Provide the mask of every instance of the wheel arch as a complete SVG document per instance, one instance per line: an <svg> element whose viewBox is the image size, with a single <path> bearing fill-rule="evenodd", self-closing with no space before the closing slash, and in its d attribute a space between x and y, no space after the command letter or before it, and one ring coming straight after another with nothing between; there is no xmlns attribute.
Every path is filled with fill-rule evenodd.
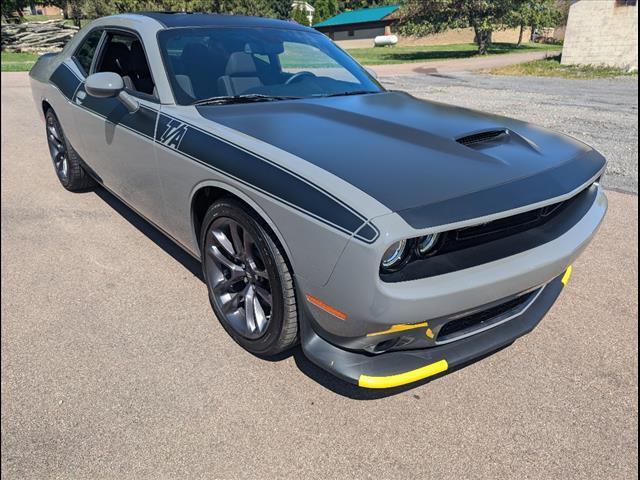
<svg viewBox="0 0 640 480"><path fill-rule="evenodd" d="M191 227L193 239L196 246L196 250L200 255L200 235L205 214L211 204L217 200L224 197L234 198L240 201L248 207L263 223L273 235L278 245L282 250L289 267L292 273L294 272L291 262L291 252L282 234L266 212L248 195L232 185L223 182L210 180L201 183L195 186L189 198L190 205Z"/></svg>
<svg viewBox="0 0 640 480"><path fill-rule="evenodd" d="M53 111L53 106L51 105L47 99L42 99L41 104L43 116L46 113L48 109L52 109Z"/></svg>

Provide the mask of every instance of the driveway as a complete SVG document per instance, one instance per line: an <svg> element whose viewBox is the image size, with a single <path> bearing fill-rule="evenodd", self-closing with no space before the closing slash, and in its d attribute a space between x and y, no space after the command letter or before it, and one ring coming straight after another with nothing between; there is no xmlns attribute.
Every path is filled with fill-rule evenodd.
<svg viewBox="0 0 640 480"><path fill-rule="evenodd" d="M574 266L574 275L557 304L534 332L487 358L428 383L390 392L363 391L343 383L311 365L298 350L276 362L263 361L245 352L228 337L211 312L197 264L104 190L81 194L68 193L59 186L52 169L41 124L31 100L25 74L2 74L2 253L2 478L225 478L311 478L429 478L588 478L637 479L638 215L637 196L609 190L610 211L596 239ZM486 79L475 88L471 80L426 80L424 86L418 79L407 85L421 95L480 106L483 102L554 122L556 94L521 97L491 86ZM576 94L576 102L597 109L603 100ZM637 135L637 119L628 125L628 136ZM579 128L580 119L563 126ZM586 120L583 130L592 132L592 124ZM526 98L536 99L530 109Z"/></svg>
<svg viewBox="0 0 640 480"><path fill-rule="evenodd" d="M509 53L457 59L436 60L425 62L421 62L398 64L391 64L373 65L369 67L379 75L383 76L418 73L441 73L464 72L486 70L542 59L559 55L562 53L562 49L537 52Z"/></svg>

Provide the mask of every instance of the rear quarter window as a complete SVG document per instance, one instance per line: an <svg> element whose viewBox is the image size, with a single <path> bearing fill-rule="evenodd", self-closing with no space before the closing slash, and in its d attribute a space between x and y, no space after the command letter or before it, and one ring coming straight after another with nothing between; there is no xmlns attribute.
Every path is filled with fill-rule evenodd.
<svg viewBox="0 0 640 480"><path fill-rule="evenodd" d="M103 32L102 30L94 30L87 35L80 46L77 50L74 56L75 61L81 68L85 76L89 74L93 58L96 52L97 47Z"/></svg>

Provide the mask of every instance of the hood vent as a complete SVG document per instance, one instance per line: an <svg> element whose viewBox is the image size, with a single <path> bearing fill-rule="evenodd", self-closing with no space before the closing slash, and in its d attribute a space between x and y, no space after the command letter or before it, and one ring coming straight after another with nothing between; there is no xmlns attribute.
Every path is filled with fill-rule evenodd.
<svg viewBox="0 0 640 480"><path fill-rule="evenodd" d="M508 135L508 131L505 129L498 129L496 130L490 130L484 131L461 137L456 139L457 142L463 145L470 147L475 147L483 145L481 144L502 140Z"/></svg>

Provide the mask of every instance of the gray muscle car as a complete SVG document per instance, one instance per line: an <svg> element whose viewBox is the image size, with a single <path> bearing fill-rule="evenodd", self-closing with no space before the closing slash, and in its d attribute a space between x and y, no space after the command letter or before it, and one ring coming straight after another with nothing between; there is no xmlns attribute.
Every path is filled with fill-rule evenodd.
<svg viewBox="0 0 640 480"><path fill-rule="evenodd" d="M553 304L571 274L571 264L591 240L606 213L607 201L599 183L607 162L598 152L577 140L519 121L414 98L406 93L385 90L374 77L322 34L296 23L249 17L177 13L140 13L101 18L82 29L60 54L42 56L30 72L34 101L45 122L50 152L60 183L71 192L101 184L201 262L212 308L225 330L243 347L256 355L271 356L300 343L305 354L316 364L345 380L369 388L395 387L432 376L501 348L533 329Z"/></svg>

